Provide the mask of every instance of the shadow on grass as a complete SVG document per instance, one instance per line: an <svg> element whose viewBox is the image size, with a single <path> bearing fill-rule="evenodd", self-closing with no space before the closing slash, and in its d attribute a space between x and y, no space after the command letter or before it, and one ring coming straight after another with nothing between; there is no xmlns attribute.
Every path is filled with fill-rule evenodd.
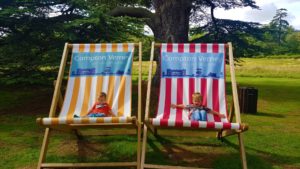
<svg viewBox="0 0 300 169"><path fill-rule="evenodd" d="M253 156L253 155L247 153L247 158L248 166L252 168L256 168L254 167L258 165L255 163L261 163L262 167L257 167L260 168L264 168L269 162L269 166L272 162L273 164L282 165L293 165L295 161L300 161L300 157L296 157L284 155L281 155L273 153L266 152L261 150L245 146L246 151L249 150L251 150L257 153L258 154L257 156ZM239 146L225 139L224 138L224 143L232 147L238 151L239 151ZM272 165L268 167L272 169Z"/></svg>
<svg viewBox="0 0 300 169"><path fill-rule="evenodd" d="M284 118L287 117L282 114L269 113L259 112L255 113L257 114L248 114L246 115L253 116L260 116L269 117L280 118Z"/></svg>
<svg viewBox="0 0 300 169"><path fill-rule="evenodd" d="M153 139L148 139L148 144L152 150L147 152L146 159L147 159L146 163L151 163L163 165L168 165L196 167L203 167L208 168L213 166L215 162L214 161L224 154L213 152L212 153L206 152L200 149L203 152L195 152L199 148L192 148L190 151L191 146L214 147L222 147L222 144L213 144L194 142L181 142L179 143L185 146L177 146L178 142L175 143L168 139L160 136L156 136L155 139L159 142L159 146ZM240 166L238 164L238 169Z"/></svg>

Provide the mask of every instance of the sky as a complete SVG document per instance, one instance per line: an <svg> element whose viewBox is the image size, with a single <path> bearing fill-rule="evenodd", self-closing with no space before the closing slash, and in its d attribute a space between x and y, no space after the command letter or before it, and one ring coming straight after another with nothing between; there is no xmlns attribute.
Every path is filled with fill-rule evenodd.
<svg viewBox="0 0 300 169"><path fill-rule="evenodd" d="M295 29L300 30L300 0L256 0L256 4L261 8L259 10L250 8L238 8L226 11L222 9L216 9L215 14L217 18L229 19L247 21L258 22L264 24L269 23L275 15L277 9L283 8L287 9L288 15L287 20Z"/></svg>

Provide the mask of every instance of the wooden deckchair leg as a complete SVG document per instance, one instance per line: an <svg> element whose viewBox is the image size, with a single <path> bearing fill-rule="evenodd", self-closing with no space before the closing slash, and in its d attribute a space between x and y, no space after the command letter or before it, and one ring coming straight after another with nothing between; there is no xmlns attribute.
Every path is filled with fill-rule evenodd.
<svg viewBox="0 0 300 169"><path fill-rule="evenodd" d="M142 150L141 159L141 169L144 169L145 159L146 152L147 142L147 127L148 126L144 125L143 138Z"/></svg>
<svg viewBox="0 0 300 169"><path fill-rule="evenodd" d="M48 146L50 132L50 128L47 128L46 127L45 132L44 136L41 150L38 163L37 168L38 169L40 169L45 159Z"/></svg>
<svg viewBox="0 0 300 169"><path fill-rule="evenodd" d="M141 125L138 121L137 137L137 169L140 169L141 167Z"/></svg>
<svg viewBox="0 0 300 169"><path fill-rule="evenodd" d="M247 169L247 163L245 150L244 145L242 133L238 133L239 144L240 148L240 153L242 165L243 169Z"/></svg>

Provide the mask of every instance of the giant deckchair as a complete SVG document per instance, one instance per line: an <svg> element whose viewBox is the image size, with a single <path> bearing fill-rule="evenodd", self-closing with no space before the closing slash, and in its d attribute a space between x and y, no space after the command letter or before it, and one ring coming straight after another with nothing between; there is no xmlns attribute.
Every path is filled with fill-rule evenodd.
<svg viewBox="0 0 300 169"><path fill-rule="evenodd" d="M247 126L241 122L238 100L237 89L235 77L233 56L231 43L225 44L158 44L152 43L152 47L148 80L148 84L145 114L145 123L143 137L141 168L171 168L175 166L169 166L150 164L145 164L147 137L147 128L156 135L158 129L162 128L173 129L171 128L180 129L211 130L216 131L219 138L230 135L237 134L239 139L241 159L242 159L243 169L247 168L245 152L243 143L242 132L247 130ZM207 113L207 121L191 121L188 117L188 112L184 109L171 109L171 103L176 104L182 104L187 105L192 103L192 94L199 91L203 97L203 104L213 110L225 115L227 117L221 119L217 116ZM158 105L156 114L154 118L149 118L149 110L151 87L151 79L153 62L154 48L160 46L160 61L161 65L159 98L151 98L152 101L158 99ZM229 48L229 54L230 70L233 96L234 110L236 118L236 122L232 122L232 114L227 116L227 109L225 83L225 58L226 48ZM180 131L175 135L180 136Z"/></svg>
<svg viewBox="0 0 300 169"><path fill-rule="evenodd" d="M39 160L38 164L38 168L85 167L85 168L98 167L106 167L135 166L139 169L140 161L141 110L141 43L133 43L103 44L65 44L65 46L57 79L55 85L55 90L50 110L49 117L45 118L38 118L36 122L46 128ZM111 128L120 127L118 128L132 127L137 129L137 160L133 162L119 162L97 163L45 163L46 154L50 132L54 129L69 131L78 134L82 133L80 130L84 128ZM106 92L108 103L112 108L112 112L114 113L114 117L110 117L90 118L86 117L88 111L93 105L99 92ZM131 76L134 51L135 46L139 48L139 65L138 98L137 117L131 116L132 90L132 80ZM71 61L66 91L63 102L59 99L63 97L60 92L65 69L68 58L69 49L72 49ZM56 110L58 106L61 107L58 116ZM80 117L74 118L74 114ZM63 105L58 105L60 101ZM127 134L122 132L118 134Z"/></svg>

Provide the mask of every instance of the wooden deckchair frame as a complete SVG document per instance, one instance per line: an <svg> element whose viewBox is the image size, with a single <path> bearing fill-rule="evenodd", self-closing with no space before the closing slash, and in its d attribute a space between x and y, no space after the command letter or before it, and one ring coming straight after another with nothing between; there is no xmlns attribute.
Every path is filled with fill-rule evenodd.
<svg viewBox="0 0 300 169"><path fill-rule="evenodd" d="M138 87L138 106L137 119L134 119L132 123L118 124L114 123L104 124L93 124L71 125L66 125L46 127L42 144L41 150L37 167L38 169L43 168L80 168L103 167L130 167L135 166L139 169L140 168L141 146L141 97L142 91L141 87L142 81L141 76L142 78L142 43L141 42L137 43L134 43L134 47L138 47L139 51L138 52L139 61ZM53 129L61 129L66 128L66 131L70 131L74 133L78 136L78 129L85 128L87 127L92 128L102 127L100 128L110 128L125 127L136 128L137 140L137 160L133 162L112 162L90 163L45 163L45 161L49 140L50 134ZM70 50L74 46L71 44L65 43L59 70L57 78L55 82L55 88L49 114L49 117L54 117L55 115L57 106L61 106L62 103L61 98L62 100L61 87L63 78L66 65L68 59L68 55ZM107 131L104 135L127 134L132 134L132 132L124 133L118 132L109 134ZM41 119L37 119L37 123L40 123Z"/></svg>
<svg viewBox="0 0 300 169"><path fill-rule="evenodd" d="M241 124L241 128L241 130L225 130L225 131L218 129L213 129L218 132L217 133L218 138L236 134L238 135L240 153L242 164L243 169L247 169L246 155L244 145L242 132L247 130L248 126L245 124L241 123L240 110L238 99L237 87L236 83L235 74L233 54L232 42L231 44L230 42L225 45L229 50L229 59L230 71L232 90L233 97L233 101L229 117L231 123L234 115L236 116L236 122ZM154 135L157 135L157 129L162 128L151 125L149 122L149 114L150 96L151 90L152 72L153 68L154 50L155 47L159 47L162 45L159 43L152 42L150 60L148 79L147 92L146 100L145 115L143 134L142 154L141 159L141 167L142 169L147 168L192 168L190 167L175 166L165 165L145 164L145 160L147 140L147 134L148 128L152 131ZM212 130L210 129L195 129L191 128L189 129L196 130ZM176 133L177 136L181 136L181 133ZM163 128L169 128L167 127L163 127Z"/></svg>

